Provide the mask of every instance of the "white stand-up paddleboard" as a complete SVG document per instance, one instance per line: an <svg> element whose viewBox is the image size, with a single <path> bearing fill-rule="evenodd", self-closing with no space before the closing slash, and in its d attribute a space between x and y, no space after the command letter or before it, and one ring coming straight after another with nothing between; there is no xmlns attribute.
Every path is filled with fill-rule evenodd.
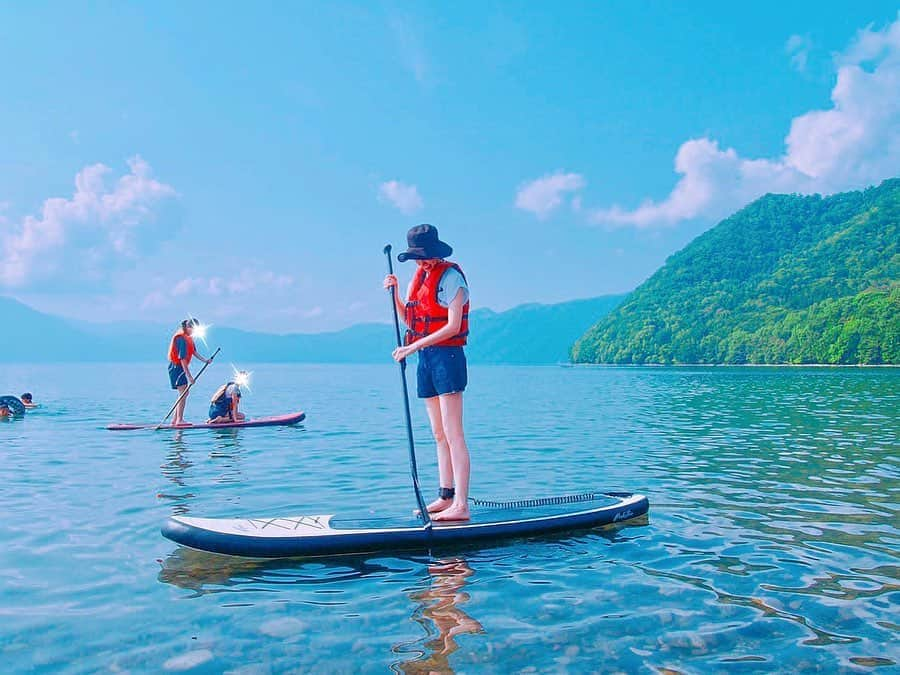
<svg viewBox="0 0 900 675"><path fill-rule="evenodd" d="M482 506L476 500L471 509L472 519L465 522L432 522L425 524L416 516L380 519L376 518L358 519L321 515L264 518L220 519L173 516L163 525L162 534L177 543L195 549L229 555L264 558L362 553L387 550L427 549L444 545L525 537L622 523L646 514L650 506L644 495L625 493L593 493L587 495L529 500Z"/></svg>

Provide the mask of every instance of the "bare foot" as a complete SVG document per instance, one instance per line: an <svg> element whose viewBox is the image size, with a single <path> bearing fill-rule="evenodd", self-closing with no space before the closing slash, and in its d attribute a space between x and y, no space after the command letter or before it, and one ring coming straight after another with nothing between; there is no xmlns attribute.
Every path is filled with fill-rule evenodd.
<svg viewBox="0 0 900 675"><path fill-rule="evenodd" d="M435 515L434 519L432 520L440 522L451 521L465 521L470 520L470 512L467 504L453 504L452 506Z"/></svg>
<svg viewBox="0 0 900 675"><path fill-rule="evenodd" d="M438 513L444 511L452 505L452 499L439 498L426 507L429 514ZM417 517L421 515L420 509L413 509L413 515Z"/></svg>
<svg viewBox="0 0 900 675"><path fill-rule="evenodd" d="M442 498L438 498L427 506L428 513L438 513L443 511L449 508L453 504L452 499Z"/></svg>

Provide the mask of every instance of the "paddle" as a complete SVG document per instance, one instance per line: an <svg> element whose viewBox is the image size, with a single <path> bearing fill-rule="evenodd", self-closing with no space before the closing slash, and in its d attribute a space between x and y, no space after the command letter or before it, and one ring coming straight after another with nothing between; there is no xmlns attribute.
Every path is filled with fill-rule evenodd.
<svg viewBox="0 0 900 675"><path fill-rule="evenodd" d="M431 527L431 520L422 496L419 484L410 409L408 389L406 374L406 360L404 359L399 362L401 377L407 435L408 439L410 471L416 498L419 508L419 514L427 527ZM400 327L396 303L394 297L394 288L388 288L393 316L397 347L402 346ZM389 244L384 247L384 253L387 259L389 274L393 274L393 268L391 254L392 246Z"/></svg>
<svg viewBox="0 0 900 675"><path fill-rule="evenodd" d="M160 423L153 430L159 430L165 423L172 414L179 404L187 395L193 386L220 351L220 348L217 348L208 361L201 369L195 377L193 382L188 385L178 398L170 410Z"/></svg>

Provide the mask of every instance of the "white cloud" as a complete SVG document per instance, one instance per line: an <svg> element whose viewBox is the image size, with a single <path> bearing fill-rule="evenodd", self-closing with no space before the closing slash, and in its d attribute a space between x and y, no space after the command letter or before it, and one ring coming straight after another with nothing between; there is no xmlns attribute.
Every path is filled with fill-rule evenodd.
<svg viewBox="0 0 900 675"><path fill-rule="evenodd" d="M407 17L396 14L389 19L389 25L401 60L405 68L409 70L419 84L426 84L429 70L429 65L427 53L424 47L423 31Z"/></svg>
<svg viewBox="0 0 900 675"><path fill-rule="evenodd" d="M381 200L388 202L405 214L409 215L419 210L423 207L424 203L415 185L408 185L396 180L390 180L379 185L379 196Z"/></svg>
<svg viewBox="0 0 900 675"><path fill-rule="evenodd" d="M201 295L216 296L226 293L232 295L239 295L258 290L286 289L294 283L294 278L289 275L275 273L267 270L245 269L232 276L192 277L187 277L175 283L171 288L170 295L176 297L193 293Z"/></svg>
<svg viewBox="0 0 900 675"><path fill-rule="evenodd" d="M242 270L236 277L224 280L226 288L232 293L244 293L255 290L277 289L280 290L286 289L294 283L293 277L283 274L277 274L269 270Z"/></svg>
<svg viewBox="0 0 900 675"><path fill-rule="evenodd" d="M142 304L143 308L157 308L172 305L174 299L228 296L233 297L257 294L261 297L277 291L284 291L294 285L295 280L292 276L254 268L247 268L233 275L205 276L192 276L183 278L173 283L168 290L156 289L145 295Z"/></svg>
<svg viewBox="0 0 900 675"><path fill-rule="evenodd" d="M515 201L515 206L520 209L531 212L540 218L545 218L562 203L563 196L567 193L576 192L584 187L585 181L581 175L576 173L565 173L559 171L525 183L519 187ZM581 207L581 201L576 197L573 201L573 208L578 211Z"/></svg>
<svg viewBox="0 0 900 675"><path fill-rule="evenodd" d="M223 293L224 280L220 277L188 277L179 281L173 285L170 294L174 297L182 296L190 294L200 294L212 296L217 296Z"/></svg>
<svg viewBox="0 0 900 675"><path fill-rule="evenodd" d="M316 306L309 308L304 308L292 306L277 308L274 312L277 316L307 320L319 318L325 315L324 309L320 306Z"/></svg>
<svg viewBox="0 0 900 675"><path fill-rule="evenodd" d="M196 288L197 283L202 283L202 279L192 278L185 278L176 283L172 288L171 295L176 296L186 295Z"/></svg>
<svg viewBox="0 0 900 675"><path fill-rule="evenodd" d="M799 72L805 72L807 68L809 60L809 54L813 47L812 40L807 36L795 34L790 36L785 45L785 51L790 57L792 67Z"/></svg>
<svg viewBox="0 0 900 675"><path fill-rule="evenodd" d="M316 306L300 314L302 317L307 319L321 317L324 313L324 309L320 306Z"/></svg>
<svg viewBox="0 0 900 675"><path fill-rule="evenodd" d="M582 197L579 195L572 198L571 203L571 207L573 211L577 213L581 212L582 208Z"/></svg>
<svg viewBox="0 0 900 675"><path fill-rule="evenodd" d="M642 228L669 225L693 218L719 218L768 192L829 193L863 187L900 174L900 19L899 15L897 20L882 30L867 28L860 31L845 51L836 56L836 82L831 93L832 106L827 109L810 111L793 119L785 143L785 152L778 157L754 159L741 157L733 148L722 149L716 140L708 138L690 139L681 146L675 158L675 170L681 177L669 195L661 201L648 200L634 209L613 206L594 210L589 218L596 224L632 226Z"/></svg>
<svg viewBox="0 0 900 675"><path fill-rule="evenodd" d="M865 28L858 31L854 39L846 50L836 56L836 62L840 65L850 64L855 65L874 62L881 59L892 61L895 66L900 58L900 12L898 12L898 19L881 30L874 30L871 24Z"/></svg>
<svg viewBox="0 0 900 675"><path fill-rule="evenodd" d="M178 195L173 187L152 178L149 164L139 157L128 160L129 172L122 176L110 187L106 180L112 170L101 163L85 167L75 176L75 190L71 198L50 198L45 201L39 215L30 215L8 228L0 245L0 284L20 287L32 282L65 274L67 283L71 285L86 279L101 280L117 265L133 261L144 249L157 246L166 232L171 231L171 222L164 223L160 211Z"/></svg>
<svg viewBox="0 0 900 675"><path fill-rule="evenodd" d="M167 297L163 292L157 290L147 294L144 298L141 304L141 310L150 309L156 309L164 307L169 304Z"/></svg>

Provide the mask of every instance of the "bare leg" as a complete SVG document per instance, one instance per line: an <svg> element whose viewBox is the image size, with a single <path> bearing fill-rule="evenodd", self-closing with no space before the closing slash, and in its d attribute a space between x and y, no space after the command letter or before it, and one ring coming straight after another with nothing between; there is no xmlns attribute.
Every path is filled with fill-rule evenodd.
<svg viewBox="0 0 900 675"><path fill-rule="evenodd" d="M187 397L185 395L180 401L176 407L174 415L173 424L176 426L184 424L184 413ZM183 394L187 387L186 384L178 387L177 389L179 397Z"/></svg>
<svg viewBox="0 0 900 675"><path fill-rule="evenodd" d="M443 422L444 435L449 446L453 476L456 492L453 502L450 507L435 516L436 521L466 520L470 518L468 503L468 493L470 474L470 459L463 428L463 404L462 392L439 396L441 417Z"/></svg>
<svg viewBox="0 0 900 675"><path fill-rule="evenodd" d="M439 481L440 487L447 488L453 487L453 469L452 469L450 448L445 436L439 397L425 399L426 410L428 414L434 439L436 443L439 474ZM449 507L452 503L450 499L439 498L428 505L427 509L429 513L439 512Z"/></svg>

